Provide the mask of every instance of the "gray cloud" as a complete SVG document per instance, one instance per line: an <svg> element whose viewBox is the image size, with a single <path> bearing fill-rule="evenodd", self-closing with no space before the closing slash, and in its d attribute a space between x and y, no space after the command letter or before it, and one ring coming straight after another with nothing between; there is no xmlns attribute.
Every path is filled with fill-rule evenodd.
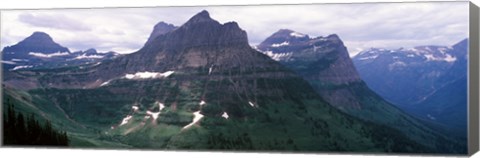
<svg viewBox="0 0 480 158"><path fill-rule="evenodd" d="M81 23L81 19L72 19L62 15L51 15L39 14L23 13L25 14L20 14L18 18L20 22L22 22L30 25L35 27L39 27L52 28L68 30L77 31L90 31L91 29L90 27Z"/></svg>
<svg viewBox="0 0 480 158"><path fill-rule="evenodd" d="M85 9L30 11L8 11L2 12L2 45L9 44L4 42L4 38L16 37L15 40L5 40L11 42L34 31L43 30L52 35L57 42L75 50L84 50L92 47L104 51L113 50L125 53L133 52L141 47L157 22L162 21L180 26L192 16L202 10L208 10L212 18L222 23L236 20L242 29L246 30L251 44L258 44L277 30L286 28L314 36L326 36L330 34L339 34L352 56L360 50L376 47L388 48L411 47L419 45L452 45L468 36L468 2L440 2L428 3L419 3L373 3L339 4L293 5L229 6L191 7L158 7L136 8ZM8 20L11 15L20 18ZM8 19L5 23L3 19Z"/></svg>

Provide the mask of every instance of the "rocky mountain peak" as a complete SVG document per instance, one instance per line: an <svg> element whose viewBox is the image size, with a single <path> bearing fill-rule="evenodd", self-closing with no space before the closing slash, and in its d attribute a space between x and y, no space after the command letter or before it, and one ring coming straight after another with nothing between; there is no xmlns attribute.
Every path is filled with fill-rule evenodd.
<svg viewBox="0 0 480 158"><path fill-rule="evenodd" d="M336 34L331 34L329 35L325 38L331 41L342 42L342 41L338 35Z"/></svg>
<svg viewBox="0 0 480 158"><path fill-rule="evenodd" d="M257 46L257 48L263 51L268 51L270 48L275 47L274 49L277 49L286 48L286 46L290 46L289 47L297 45L297 46L310 40L310 38L308 35L301 33L288 29L281 29L274 33ZM287 50L282 50L281 53L285 53L289 51ZM277 51L272 51L273 54Z"/></svg>
<svg viewBox="0 0 480 158"><path fill-rule="evenodd" d="M170 24L166 23L162 21L158 23L154 26L154 27L152 32L149 37L147 41L147 43L151 42L153 39L161 35L171 31L177 28L177 27L172 24Z"/></svg>
<svg viewBox="0 0 480 158"><path fill-rule="evenodd" d="M98 53L96 49L92 48L91 48L89 49L88 49L85 51L83 52L87 55L93 55Z"/></svg>
<svg viewBox="0 0 480 158"><path fill-rule="evenodd" d="M24 40L24 42L28 42L43 41L53 42L53 40L47 33L43 32L35 31L37 32L35 32Z"/></svg>
<svg viewBox="0 0 480 158"><path fill-rule="evenodd" d="M60 45L54 42L52 38L46 33L42 32L34 32L33 34L16 44L12 46L5 47L3 51L4 52L13 52L23 54L30 52L50 53L63 52L70 52L67 48Z"/></svg>
<svg viewBox="0 0 480 158"><path fill-rule="evenodd" d="M146 44L143 49L159 49L159 48L176 50L177 51L181 51L185 49L188 49L201 46L203 47L210 46L249 46L246 32L240 28L236 22L230 22L223 24L221 24L217 21L211 18L207 11L202 11L191 18L184 24L178 28L164 34L162 34L150 42L156 43L152 45Z"/></svg>
<svg viewBox="0 0 480 158"><path fill-rule="evenodd" d="M214 22L218 23L217 21L211 18L209 12L205 10L203 10L192 17L183 25L185 25L197 23L208 22Z"/></svg>

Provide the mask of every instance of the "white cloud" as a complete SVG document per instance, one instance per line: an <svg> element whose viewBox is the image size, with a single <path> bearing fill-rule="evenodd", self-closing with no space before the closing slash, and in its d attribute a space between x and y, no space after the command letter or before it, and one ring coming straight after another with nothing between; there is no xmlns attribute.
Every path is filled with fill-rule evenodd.
<svg viewBox="0 0 480 158"><path fill-rule="evenodd" d="M393 48L432 44L439 45L452 45L468 36L468 2L438 2L434 3L369 3L347 4L295 5L247 6L182 7L134 8L86 9L31 10L2 11L1 32L1 47L12 45L29 35L34 31L44 31L51 35L56 42L73 50L84 50L90 48L95 48L101 51L113 50L122 53L132 52L143 46L153 27L158 21L164 21L178 26L187 21L190 17L204 9L209 11L211 16L222 23L233 21L238 22L241 28L247 31L251 44L257 44L279 29L286 28L314 36L326 36L330 34L338 34L345 43L350 52L354 54L360 50L375 47ZM42 23L41 19L51 19L56 18L60 21L67 19L62 25L49 25ZM22 20L22 16L27 15L37 19ZM76 28L70 24L76 24L83 27Z"/></svg>
<svg viewBox="0 0 480 158"><path fill-rule="evenodd" d="M23 13L18 16L19 21L32 26L35 27L41 27L50 28L61 29L77 31L88 31L91 29L86 25L85 25L79 21L67 17L63 15L59 15L57 14L53 15L37 14Z"/></svg>

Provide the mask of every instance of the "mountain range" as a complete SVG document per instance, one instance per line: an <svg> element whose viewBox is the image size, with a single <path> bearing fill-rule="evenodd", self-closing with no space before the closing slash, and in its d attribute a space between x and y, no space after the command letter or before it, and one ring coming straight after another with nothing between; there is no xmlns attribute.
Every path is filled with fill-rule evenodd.
<svg viewBox="0 0 480 158"><path fill-rule="evenodd" d="M76 66L95 63L103 60L112 59L120 54L113 52L98 53L94 48L82 51L71 52L68 48L64 47L57 43L47 34L43 32L34 32L33 34L18 43L14 45L3 48L2 53L2 60L3 70L15 71L21 69L31 69L54 68L70 66Z"/></svg>
<svg viewBox="0 0 480 158"><path fill-rule="evenodd" d="M72 147L82 147L202 150L208 149L221 150L292 151L323 151L421 153L466 153L465 146L434 131L391 105L368 89L357 73L340 38L336 35L313 38L288 30L279 30L287 33L277 33L279 40L286 34L293 40L275 41L277 37L267 40L255 49L249 45L246 32L235 22L220 23L210 17L208 11L202 11L178 27L161 22L156 25L144 46L135 52L79 67L54 67L46 69L23 69L7 73L3 80L4 98L13 101L19 111L34 113L45 120L51 120L55 127L68 131ZM284 47L283 51L272 51ZM340 95L349 95L346 99Z"/></svg>
<svg viewBox="0 0 480 158"><path fill-rule="evenodd" d="M419 46L409 49L402 48L394 50L373 48L362 52L352 58L361 76L370 88L388 101L393 103L402 109L428 122L432 122L452 134L460 136L466 139L467 131L467 59L468 39L465 39L450 47L446 46Z"/></svg>

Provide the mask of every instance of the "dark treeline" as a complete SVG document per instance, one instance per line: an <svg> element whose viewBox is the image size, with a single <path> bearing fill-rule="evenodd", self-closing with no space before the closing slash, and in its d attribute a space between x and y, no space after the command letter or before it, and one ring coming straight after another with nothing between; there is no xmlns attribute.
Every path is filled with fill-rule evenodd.
<svg viewBox="0 0 480 158"><path fill-rule="evenodd" d="M4 114L3 121L3 145L20 145L43 146L68 146L69 141L66 132L62 131L57 131L52 128L50 121L46 121L44 124L40 124L38 120L37 121L32 113L26 117L21 113L17 113L14 109L14 105L9 101L7 101L7 105L8 109Z"/></svg>

